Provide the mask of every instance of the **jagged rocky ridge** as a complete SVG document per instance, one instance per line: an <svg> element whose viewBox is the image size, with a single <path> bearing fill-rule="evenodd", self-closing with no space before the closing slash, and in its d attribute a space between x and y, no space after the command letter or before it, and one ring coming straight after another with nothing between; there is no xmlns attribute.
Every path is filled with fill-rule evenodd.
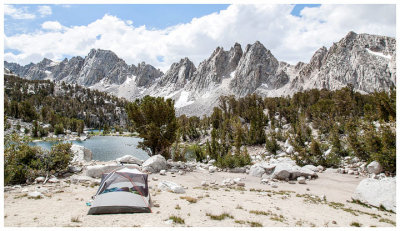
<svg viewBox="0 0 400 231"><path fill-rule="evenodd" d="M300 62L294 65L279 61L259 41L248 45L243 51L240 44L236 43L228 52L218 46L209 58L201 62L197 68L188 58L181 59L178 63L173 63L170 68L165 74L148 64L128 65L111 51L92 49L86 58L76 57L57 63L45 58L41 63L23 66L13 63L5 62L5 67L20 76L30 79L49 79L74 83L112 93L118 96L132 100L146 95L161 96L174 99L178 114L196 115L209 114L217 103L219 95L233 95L240 97L253 93L268 96L292 95L296 92L313 88L335 90L352 84L356 90L366 94L378 90L386 90L395 85L396 73L396 39L389 37L349 32L344 38L334 44L328 49L324 47L318 49L312 57L309 63Z"/></svg>

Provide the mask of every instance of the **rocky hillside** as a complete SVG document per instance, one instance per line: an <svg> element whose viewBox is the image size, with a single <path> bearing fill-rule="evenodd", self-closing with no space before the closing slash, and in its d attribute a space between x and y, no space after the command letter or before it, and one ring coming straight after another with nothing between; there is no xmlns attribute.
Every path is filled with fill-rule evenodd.
<svg viewBox="0 0 400 231"><path fill-rule="evenodd" d="M127 115L125 110L126 100L120 99L115 96L102 92L85 88L75 84L54 83L48 80L28 80L20 78L14 75L7 74L8 70L6 69L4 77L4 115L10 118L21 119L26 122L30 122L37 120L41 122L50 124L54 127L57 124L62 124L66 129L74 122L70 120L78 119L83 121L86 127L93 128L102 128L106 125L111 126L127 126L128 120Z"/></svg>
<svg viewBox="0 0 400 231"><path fill-rule="evenodd" d="M259 42L247 45L243 51L241 44L236 44L227 51L218 46L209 58L201 62L197 68L187 57L172 65L165 74L148 64L128 65L111 51L99 50L92 50L85 58L77 57L66 59L59 63L46 59L37 64L31 64L23 66L13 63L5 62L5 67L24 78L37 80L47 79L69 83L74 83L109 93L132 100L146 95L161 96L174 99L178 114L198 115L209 114L216 104L220 95L234 95L240 97L254 93L264 96L271 96L292 95L297 92L313 88L335 90L351 84L355 90L364 93L370 93L376 90L388 90L395 85L396 71L396 39L389 37L349 32L345 37L329 48L323 47L317 50L308 63L299 63L292 65L276 59L272 53Z"/></svg>

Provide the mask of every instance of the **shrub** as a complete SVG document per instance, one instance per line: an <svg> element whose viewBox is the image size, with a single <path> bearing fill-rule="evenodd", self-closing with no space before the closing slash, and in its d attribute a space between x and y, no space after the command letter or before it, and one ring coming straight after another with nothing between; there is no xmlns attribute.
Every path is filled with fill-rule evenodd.
<svg viewBox="0 0 400 231"><path fill-rule="evenodd" d="M17 135L13 135L5 138L5 142L4 163L4 177L6 185L11 184L19 184L24 183L28 180L32 180L35 176L35 172L38 170L43 169L43 162L41 161L41 157L44 153L42 149L38 147L32 147L24 143L19 139Z"/></svg>
<svg viewBox="0 0 400 231"><path fill-rule="evenodd" d="M225 218L229 218L234 219L234 217L228 213L223 213L219 215L215 215L208 213L205 214L210 217L213 220L224 220Z"/></svg>
<svg viewBox="0 0 400 231"><path fill-rule="evenodd" d="M51 149L50 153L48 155L48 170L59 171L63 171L67 169L69 164L73 157L72 154L71 149L70 149L72 145L71 143L61 143L54 145Z"/></svg>
<svg viewBox="0 0 400 231"><path fill-rule="evenodd" d="M277 151L280 150L280 146L278 145L276 137L276 133L274 132L272 132L269 137L269 139L267 136L266 140L266 144L265 146L267 150L273 154L276 154Z"/></svg>
<svg viewBox="0 0 400 231"><path fill-rule="evenodd" d="M72 157L70 148L72 144L65 144L61 143L54 146L50 152L45 151L39 147L32 147L20 140L17 135L15 135L6 137L5 141L4 164L5 185L14 184L19 184L26 183L26 181L32 181L36 176L43 175L46 173L66 170Z"/></svg>
<svg viewBox="0 0 400 231"><path fill-rule="evenodd" d="M198 144L194 144L194 145L188 147L187 150L189 152L193 153L196 159L196 161L200 162L204 160L205 158L206 160L206 154L204 150L203 152L203 150Z"/></svg>
<svg viewBox="0 0 400 231"><path fill-rule="evenodd" d="M173 154L172 159L175 161L186 161L185 154L185 149L183 152L179 146L178 142L175 142L175 144L173 150Z"/></svg>
<svg viewBox="0 0 400 231"><path fill-rule="evenodd" d="M376 152L372 153L371 158L371 159L376 161L380 163L385 171L391 172L391 173L396 171L396 137L395 133L392 132L390 128L386 127L385 126L382 130L381 139L382 145L381 149Z"/></svg>
<svg viewBox="0 0 400 231"><path fill-rule="evenodd" d="M244 149L246 150L242 153L238 154L233 154L233 156L231 152L229 152L225 155L222 157L218 157L216 163L217 166L221 168L228 168L243 167L243 166L251 164L251 159L247 151L247 149Z"/></svg>
<svg viewBox="0 0 400 231"><path fill-rule="evenodd" d="M183 224L185 223L184 219L181 218L177 216L171 216L168 218L174 222L172 223Z"/></svg>
<svg viewBox="0 0 400 231"><path fill-rule="evenodd" d="M54 131L55 135L64 134L65 134L64 132L64 128L63 124L59 123L61 124L56 124L54 127Z"/></svg>

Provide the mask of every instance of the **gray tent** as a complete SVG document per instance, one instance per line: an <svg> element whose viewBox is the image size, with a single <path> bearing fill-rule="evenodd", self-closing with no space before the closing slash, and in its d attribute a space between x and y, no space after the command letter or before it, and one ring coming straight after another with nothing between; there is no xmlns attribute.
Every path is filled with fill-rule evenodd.
<svg viewBox="0 0 400 231"><path fill-rule="evenodd" d="M151 212L150 205L150 198L147 179L148 175L143 173L136 169L131 169L126 167L103 175L100 185L88 214L90 215L103 214L126 213L130 213Z"/></svg>

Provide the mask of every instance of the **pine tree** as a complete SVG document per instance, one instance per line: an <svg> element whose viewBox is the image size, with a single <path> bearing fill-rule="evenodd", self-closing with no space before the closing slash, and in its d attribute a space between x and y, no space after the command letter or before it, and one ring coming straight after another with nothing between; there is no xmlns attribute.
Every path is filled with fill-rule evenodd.
<svg viewBox="0 0 400 231"><path fill-rule="evenodd" d="M149 152L150 155L162 154L167 160L170 156L170 148L176 138L176 132L178 128L178 125L175 114L174 103L171 99L164 100L164 98L147 96L144 98L128 104L127 109L128 116L132 123L135 130L143 140L139 143L139 147Z"/></svg>

